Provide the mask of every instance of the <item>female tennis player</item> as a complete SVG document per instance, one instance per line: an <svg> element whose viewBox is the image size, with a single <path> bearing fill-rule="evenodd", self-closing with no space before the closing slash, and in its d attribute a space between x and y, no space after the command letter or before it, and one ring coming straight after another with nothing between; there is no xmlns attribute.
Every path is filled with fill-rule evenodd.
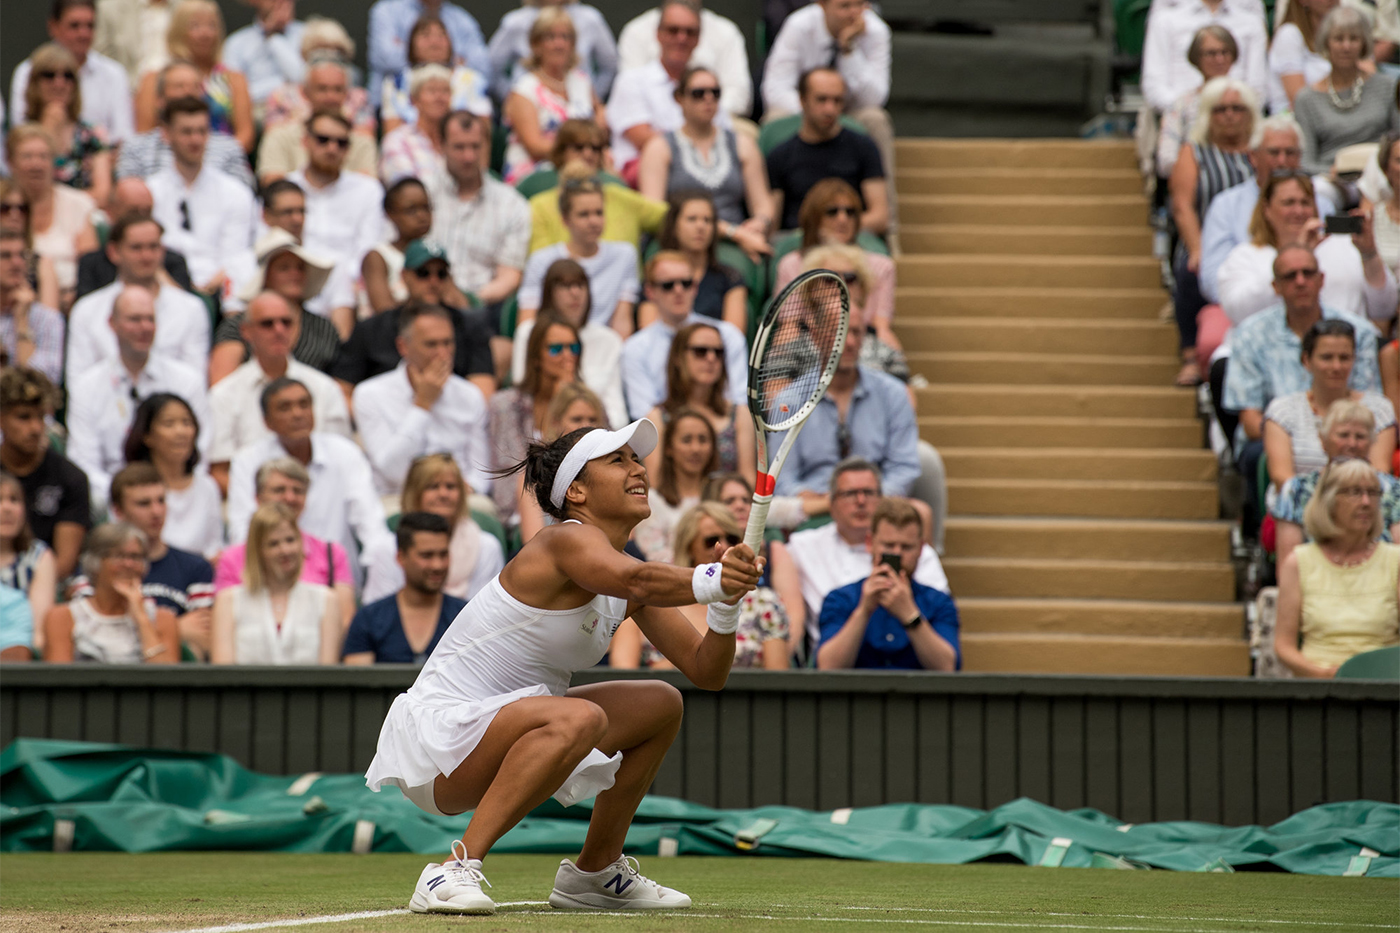
<svg viewBox="0 0 1400 933"><path fill-rule="evenodd" d="M724 686L733 660L739 598L756 587L762 567L747 544L726 549L719 561L692 569L637 561L622 552L632 528L649 515L647 475L642 460L658 443L655 425L642 419L616 431L582 428L547 444L532 444L523 463L524 483L558 524L542 529L457 616L409 691L395 699L384 724L366 782L373 790L394 783L419 807L437 816L475 812L448 860L424 868L409 905L414 912L491 914L495 904L483 891L482 860L500 837L551 795L566 805L597 795L586 839L577 861L562 861L549 902L558 909L677 909L691 906L689 896L649 880L621 850L629 825L682 721L681 693L661 681L626 681L569 688L571 673L597 664L619 624L630 615L660 651L696 685L710 690ZM707 603L709 628L702 637L674 607Z"/></svg>

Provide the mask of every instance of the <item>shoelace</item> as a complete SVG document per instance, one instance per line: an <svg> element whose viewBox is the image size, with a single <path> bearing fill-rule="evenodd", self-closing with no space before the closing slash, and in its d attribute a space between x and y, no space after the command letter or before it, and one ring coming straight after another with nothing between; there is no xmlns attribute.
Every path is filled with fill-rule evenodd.
<svg viewBox="0 0 1400 933"><path fill-rule="evenodd" d="M639 881L651 886L656 889L663 887L658 883L640 873L638 859L624 854L622 860L624 864L624 868Z"/></svg>
<svg viewBox="0 0 1400 933"><path fill-rule="evenodd" d="M479 886L484 884L488 888L492 886L480 870L470 865L464 844L459 839L453 841L451 850L456 864L451 861L443 863L442 867L449 881L457 883L473 883Z"/></svg>

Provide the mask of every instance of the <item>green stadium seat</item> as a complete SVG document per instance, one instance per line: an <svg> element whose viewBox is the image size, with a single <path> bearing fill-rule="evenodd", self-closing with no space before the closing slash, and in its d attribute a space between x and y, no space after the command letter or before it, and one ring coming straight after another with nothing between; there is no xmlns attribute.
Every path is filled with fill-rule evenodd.
<svg viewBox="0 0 1400 933"><path fill-rule="evenodd" d="M490 534L500 542L503 550L508 556L511 552L505 527L493 516L472 508L470 512L473 519L482 530ZM396 532L401 518L402 513L395 513L387 517L386 524L391 532Z"/></svg>
<svg viewBox="0 0 1400 933"><path fill-rule="evenodd" d="M503 306L501 315L500 328L501 335L512 339L517 327L519 309L517 295L512 293Z"/></svg>
<svg viewBox="0 0 1400 933"><path fill-rule="evenodd" d="M762 153L765 157L775 148L796 134L800 128L801 114L792 114L766 122L760 130L759 145ZM841 123L846 128L863 135L867 134L865 128L850 117L842 116Z"/></svg>
<svg viewBox="0 0 1400 933"><path fill-rule="evenodd" d="M551 167L537 170L526 177L516 184L516 190L523 196L528 199L538 194L556 187L558 183L558 171ZM602 172L599 176L603 183L608 184L627 185L624 181L617 176L607 172Z"/></svg>
<svg viewBox="0 0 1400 933"><path fill-rule="evenodd" d="M1400 681L1400 646L1392 646L1358 654L1342 664L1334 676L1338 679L1360 679Z"/></svg>

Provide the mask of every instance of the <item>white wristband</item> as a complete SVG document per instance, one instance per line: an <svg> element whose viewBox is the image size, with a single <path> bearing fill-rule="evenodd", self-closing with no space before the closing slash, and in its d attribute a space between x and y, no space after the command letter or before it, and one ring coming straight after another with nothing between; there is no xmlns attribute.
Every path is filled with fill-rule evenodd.
<svg viewBox="0 0 1400 933"><path fill-rule="evenodd" d="M722 565L717 562L698 565L694 570L692 581L693 593L697 604L706 605L731 598L724 591L722 585Z"/></svg>
<svg viewBox="0 0 1400 933"><path fill-rule="evenodd" d="M708 627L717 634L730 635L736 632L739 622L740 611L739 604L731 606L721 602L708 604L706 620Z"/></svg>

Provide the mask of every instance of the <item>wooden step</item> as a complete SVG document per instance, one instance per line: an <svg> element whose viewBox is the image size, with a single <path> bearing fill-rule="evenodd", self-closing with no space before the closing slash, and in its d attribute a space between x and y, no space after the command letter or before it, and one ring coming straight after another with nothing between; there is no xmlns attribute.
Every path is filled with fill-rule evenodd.
<svg viewBox="0 0 1400 933"><path fill-rule="evenodd" d="M1130 257L1068 257L1015 254L968 254L937 256L907 254L896 261L898 280L906 286L983 286L1149 288L1160 284L1160 265L1152 256Z"/></svg>
<svg viewBox="0 0 1400 933"><path fill-rule="evenodd" d="M895 140L897 166L949 169L960 168L1019 168L1038 169L1057 168L1119 170L1134 170L1137 165L1133 141L1058 139L933 139L905 138Z"/></svg>
<svg viewBox="0 0 1400 933"><path fill-rule="evenodd" d="M1094 355L991 352L912 352L907 355L911 370L932 382L963 384L1014 384L1019 385L1068 384L1170 386L1180 364L1175 358L1162 356Z"/></svg>
<svg viewBox="0 0 1400 933"><path fill-rule="evenodd" d="M1174 355L1179 339L1174 326L1150 320L1061 319L1001 317L937 317L928 319L900 318L894 326L906 352L929 351L952 352L1027 352L1117 355Z"/></svg>
<svg viewBox="0 0 1400 933"><path fill-rule="evenodd" d="M1042 226L1146 226L1149 218L1146 199L1139 195L1064 196L1052 195L998 196L966 195L898 195L901 224L976 224Z"/></svg>
<svg viewBox="0 0 1400 933"><path fill-rule="evenodd" d="M1242 677L1249 675L1251 669L1248 645L1244 638L1202 638L1174 639L1122 636L993 634L970 634L962 639L963 669L970 672L1059 673L1135 676Z"/></svg>
<svg viewBox="0 0 1400 933"><path fill-rule="evenodd" d="M1109 227L1091 226L1068 226L1040 227L1021 225L961 224L928 224L924 225L902 225L900 229L901 245L906 254L939 253L1074 255L1099 255L1142 256L1151 254L1152 230L1142 225Z"/></svg>
<svg viewBox="0 0 1400 933"><path fill-rule="evenodd" d="M956 515L1065 516L1155 518L1162 519L1214 519L1219 514L1216 484L1166 481L1007 479L948 479L947 484L949 513Z"/></svg>
<svg viewBox="0 0 1400 933"><path fill-rule="evenodd" d="M916 391L918 411L926 416L1021 416L1191 418L1196 414L1195 394L1176 387L1076 386L1048 385L1037 386L932 384Z"/></svg>
<svg viewBox="0 0 1400 933"><path fill-rule="evenodd" d="M1162 448L1123 449L1109 448L1055 448L965 447L942 446L938 448L950 479L1029 479L1216 482L1217 462L1209 450L1197 448L1166 449Z"/></svg>
<svg viewBox="0 0 1400 933"><path fill-rule="evenodd" d="M1010 598L1151 600L1169 602L1227 602L1236 598L1233 566L1227 561L1147 561L945 557L943 564L955 599L969 596Z"/></svg>
<svg viewBox="0 0 1400 933"><path fill-rule="evenodd" d="M1156 638L1240 638L1246 629L1243 607L1235 603L1167 602L1136 600L1028 599L983 597L960 597L957 602L962 633L979 635L1002 634L1044 635L1105 635Z"/></svg>
<svg viewBox="0 0 1400 933"><path fill-rule="evenodd" d="M936 447L1023 447L1176 448L1199 449L1203 440L1201 423L1195 419L1047 417L970 417L933 415L919 418L920 435Z"/></svg>
<svg viewBox="0 0 1400 933"><path fill-rule="evenodd" d="M1070 518L984 517L954 515L946 523L946 554L950 557L969 557L993 559L1130 560L1159 561L1219 561L1228 559L1230 524L1222 521L1184 521Z"/></svg>
<svg viewBox="0 0 1400 933"><path fill-rule="evenodd" d="M1012 315L1019 317L1157 319L1161 308L1168 299L1167 293L1159 285L1147 288L1125 289L972 287L897 287L895 321L946 316L990 317Z"/></svg>
<svg viewBox="0 0 1400 933"><path fill-rule="evenodd" d="M928 168L908 165L897 160L896 189L899 194L951 195L1055 195L1070 196L1141 195L1143 188L1142 177L1136 169L1032 168L1027 167L1005 168L972 167L962 168Z"/></svg>

